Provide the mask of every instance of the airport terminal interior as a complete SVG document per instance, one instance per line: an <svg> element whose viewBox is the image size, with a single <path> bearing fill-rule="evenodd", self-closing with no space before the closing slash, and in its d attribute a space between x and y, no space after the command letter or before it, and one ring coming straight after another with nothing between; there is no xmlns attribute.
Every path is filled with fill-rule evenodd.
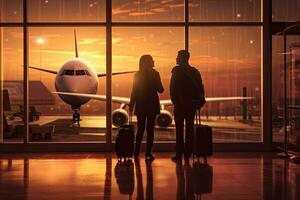
<svg viewBox="0 0 300 200"><path fill-rule="evenodd" d="M300 199L300 4L300 0L12 0L0 0L0 154L0 199L180 199ZM172 161L171 156L175 154L176 132L172 103L169 90L172 72L178 51L184 49L190 52L190 65L199 70L204 84L206 102L200 113L201 124L212 127L213 154L206 163L202 158L179 162ZM155 161L145 161L146 132L143 139L142 152L139 160L131 159L119 162L115 152L115 142L121 126L131 123L137 127L137 118L130 115L129 109L134 73L139 70L139 58L146 54L151 55L165 90L160 95L160 113L155 119L153 153Z"/></svg>

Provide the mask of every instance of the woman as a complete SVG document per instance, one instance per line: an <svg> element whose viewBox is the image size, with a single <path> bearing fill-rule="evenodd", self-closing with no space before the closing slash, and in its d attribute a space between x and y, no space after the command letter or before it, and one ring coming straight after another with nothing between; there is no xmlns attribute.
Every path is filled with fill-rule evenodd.
<svg viewBox="0 0 300 200"><path fill-rule="evenodd" d="M135 73L129 107L129 111L132 113L134 106L136 111L134 112L137 117L137 125L138 123L136 138L136 142L134 156L135 159L138 159L140 150L141 143L143 138L143 134L146 126L147 130L147 146L145 156L145 160L155 160L151 152L154 136L154 126L156 117L160 112L160 107L159 98L157 92L161 93L165 90L162 85L159 73L154 69L154 61L151 55L144 55L140 57L139 66L139 71Z"/></svg>

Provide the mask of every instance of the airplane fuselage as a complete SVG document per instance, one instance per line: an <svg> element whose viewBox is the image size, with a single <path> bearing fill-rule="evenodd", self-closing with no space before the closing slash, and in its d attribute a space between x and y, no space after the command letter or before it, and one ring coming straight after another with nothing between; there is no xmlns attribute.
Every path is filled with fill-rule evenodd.
<svg viewBox="0 0 300 200"><path fill-rule="evenodd" d="M93 68L88 65L85 61L79 58L72 58L65 63L59 70L56 76L55 81L55 87L57 92L81 93L90 94L96 94L98 86L98 79L97 74ZM91 98L73 96L63 95L59 94L59 97L66 103L72 106L73 109L79 109L81 105L87 103Z"/></svg>

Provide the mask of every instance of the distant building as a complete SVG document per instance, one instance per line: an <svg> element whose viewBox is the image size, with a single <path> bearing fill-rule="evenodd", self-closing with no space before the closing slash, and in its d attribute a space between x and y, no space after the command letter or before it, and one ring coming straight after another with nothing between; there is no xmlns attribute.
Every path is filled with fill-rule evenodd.
<svg viewBox="0 0 300 200"><path fill-rule="evenodd" d="M44 84L40 81L29 81L29 105L54 105L55 103L55 98L53 95ZM10 103L12 106L21 105L23 104L23 93L24 95L23 88L23 81L21 80L18 81L16 80L9 81L11 80L7 81L3 81L3 89L7 89L8 91L9 96L10 100Z"/></svg>

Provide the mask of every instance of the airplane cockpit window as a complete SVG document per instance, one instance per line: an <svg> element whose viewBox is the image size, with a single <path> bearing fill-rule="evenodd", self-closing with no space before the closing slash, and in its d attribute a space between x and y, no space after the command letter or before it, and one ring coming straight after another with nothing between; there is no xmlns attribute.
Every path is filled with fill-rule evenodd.
<svg viewBox="0 0 300 200"><path fill-rule="evenodd" d="M65 70L64 73L64 75L72 75L73 77L74 73L74 70Z"/></svg>
<svg viewBox="0 0 300 200"><path fill-rule="evenodd" d="M73 75L79 76L88 75L86 76L91 76L90 72L87 70L63 70L60 74L61 76L66 75L75 76Z"/></svg>
<svg viewBox="0 0 300 200"><path fill-rule="evenodd" d="M76 70L75 72L76 76L81 76L86 74L85 71L86 70Z"/></svg>
<svg viewBox="0 0 300 200"><path fill-rule="evenodd" d="M91 76L90 72L88 70L84 70L86 74L86 75Z"/></svg>

